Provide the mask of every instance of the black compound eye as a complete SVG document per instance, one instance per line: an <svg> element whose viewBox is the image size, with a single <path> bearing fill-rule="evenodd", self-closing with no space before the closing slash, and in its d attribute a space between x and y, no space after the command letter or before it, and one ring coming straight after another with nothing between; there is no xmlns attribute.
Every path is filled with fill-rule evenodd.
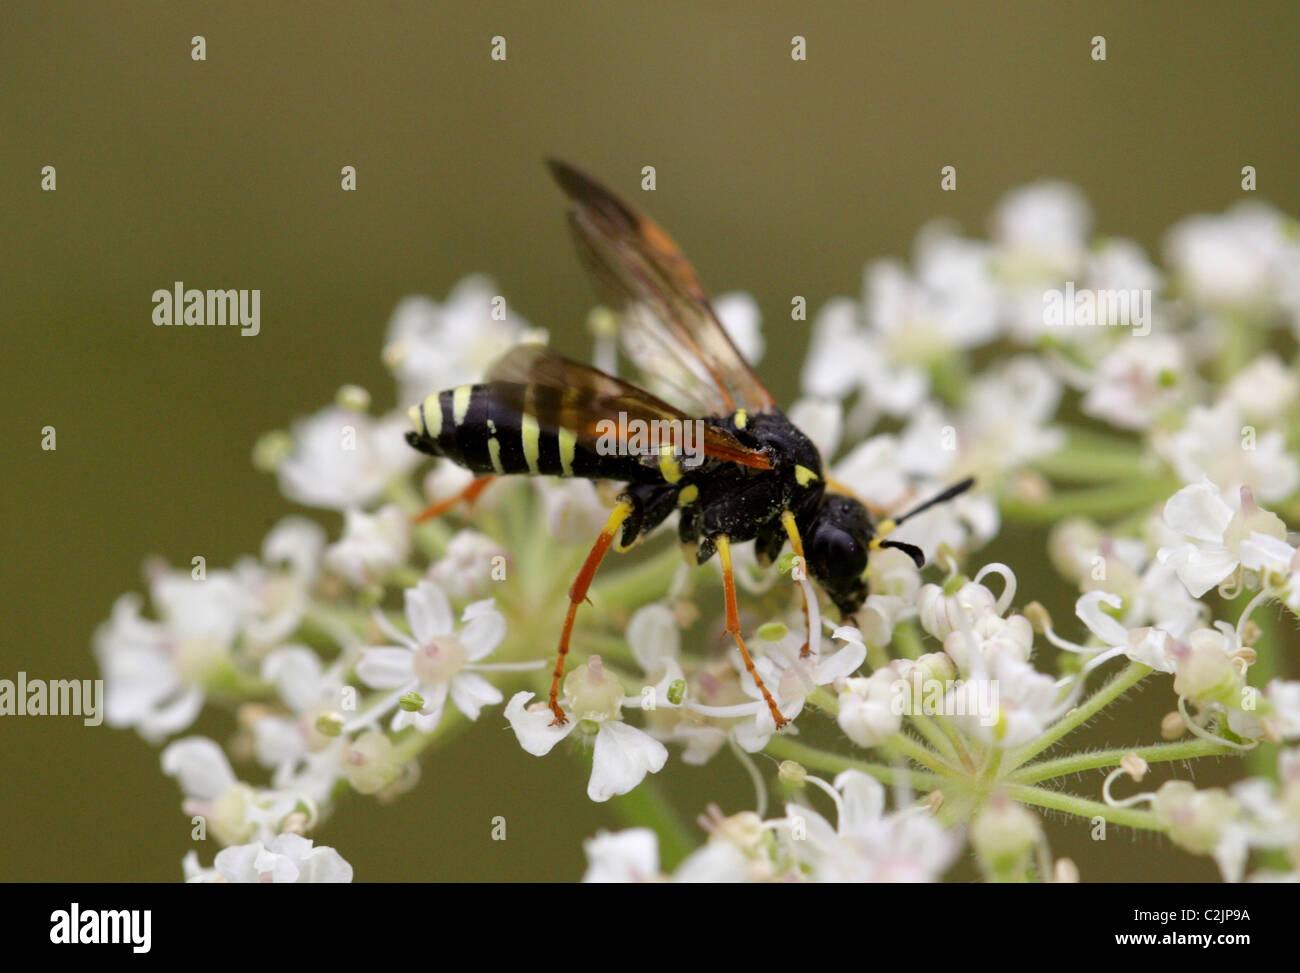
<svg viewBox="0 0 1300 973"><path fill-rule="evenodd" d="M815 533L809 553L815 571L823 575L829 580L845 580L857 578L867 567L867 549L850 533L835 525L825 525Z"/></svg>

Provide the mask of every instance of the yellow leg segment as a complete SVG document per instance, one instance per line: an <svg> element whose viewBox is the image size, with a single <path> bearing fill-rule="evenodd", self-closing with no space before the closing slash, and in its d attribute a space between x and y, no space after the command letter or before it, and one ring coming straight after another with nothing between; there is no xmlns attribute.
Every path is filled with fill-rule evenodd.
<svg viewBox="0 0 1300 973"><path fill-rule="evenodd" d="M733 568L729 538L725 535L718 535L715 540L722 567L726 613L726 629L733 637L740 651L747 670L754 680L770 710L778 731L790 722L782 715L777 704L756 669L741 635L735 589Z"/></svg>
<svg viewBox="0 0 1300 973"><path fill-rule="evenodd" d="M795 554L800 560L803 570L807 571L807 563L804 553L801 536L792 512L785 510L781 516L781 520ZM811 644L814 634L811 630L811 623L807 589L802 585L798 585L802 598L803 613L805 624L806 638L800 653L801 657L808 657L811 653Z"/></svg>

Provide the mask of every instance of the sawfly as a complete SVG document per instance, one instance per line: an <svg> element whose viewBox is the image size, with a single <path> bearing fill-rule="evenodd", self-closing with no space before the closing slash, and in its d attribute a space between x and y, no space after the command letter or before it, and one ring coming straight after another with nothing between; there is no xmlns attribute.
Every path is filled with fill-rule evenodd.
<svg viewBox="0 0 1300 973"><path fill-rule="evenodd" d="M740 630L731 546L753 540L760 562L772 563L788 542L813 579L847 619L868 596L864 574L871 550L896 547L924 566L920 548L888 537L905 520L972 487L973 478L955 484L901 516L874 521L865 503L827 477L819 450L783 413L724 330L692 266L672 239L657 225L576 168L551 159L549 168L570 202L569 219L581 257L591 271L602 300L620 315L619 341L626 356L676 403L672 405L641 387L533 343L516 346L492 366L484 382L434 393L411 409L410 445L428 455L447 458L479 476L461 495L430 507L421 517L437 515L459 501L473 499L494 476L520 474L611 480L626 484L572 586L548 696L555 724L568 722L557 700L577 610L610 546L624 550L679 511L678 536L698 564L720 557L727 627L779 730L788 723L755 667ZM630 432L649 428L661 431L650 450ZM689 430L699 430L695 450L687 450ZM809 632L804 655L820 633Z"/></svg>

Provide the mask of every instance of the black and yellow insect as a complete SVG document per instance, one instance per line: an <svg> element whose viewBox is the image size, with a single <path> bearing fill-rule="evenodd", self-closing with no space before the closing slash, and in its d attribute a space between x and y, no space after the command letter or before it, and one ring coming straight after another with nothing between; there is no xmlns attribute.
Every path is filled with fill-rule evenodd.
<svg viewBox="0 0 1300 973"><path fill-rule="evenodd" d="M690 264L663 230L574 167L551 160L551 171L570 199L570 219L579 248L609 306L622 312L621 345L636 366L690 410L686 412L627 382L535 344L518 345L492 367L485 383L435 393L409 411L415 427L407 441L419 451L448 459L480 475L460 499L472 499L494 475L529 474L612 480L627 484L569 593L570 603L561 637L548 701L558 724L567 721L557 699L578 604L583 602L599 564L615 540L624 549L680 510L678 534L702 565L716 553L722 562L727 626L779 729L787 722L754 666L740 632L731 553L732 544L754 540L761 561L775 560L787 541L843 615L852 615L867 597L865 571L870 550L891 546L907 552L919 566L925 561L918 547L885 538L907 518L972 486L966 479L900 517L874 522L863 502L829 484L817 449L778 407L724 331ZM611 426L619 430L650 426L671 433L654 452L601 448ZM698 422L702 433L694 465L685 462L685 424ZM450 502L426 510L426 515L440 513Z"/></svg>

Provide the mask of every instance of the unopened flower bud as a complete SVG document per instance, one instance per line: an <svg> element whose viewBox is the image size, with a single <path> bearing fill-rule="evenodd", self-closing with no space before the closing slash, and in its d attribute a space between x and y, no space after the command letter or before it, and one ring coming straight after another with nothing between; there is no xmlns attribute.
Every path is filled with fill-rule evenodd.
<svg viewBox="0 0 1300 973"><path fill-rule="evenodd" d="M1053 872L1053 879L1056 883L1069 884L1077 884L1080 880L1080 874L1077 866L1070 858L1060 858L1055 862Z"/></svg>
<svg viewBox="0 0 1300 973"><path fill-rule="evenodd" d="M1139 783L1145 776L1149 768L1147 763L1141 756L1134 752L1130 752L1121 759L1119 767L1134 781Z"/></svg>
<svg viewBox="0 0 1300 973"><path fill-rule="evenodd" d="M263 434L257 439L253 448L252 460L254 468L263 473L273 473L279 466L294 450L294 439L288 431L278 430Z"/></svg>
<svg viewBox="0 0 1300 973"><path fill-rule="evenodd" d="M344 771L354 789L363 794L375 794L396 779L401 767L395 756L393 744L383 732L371 730L361 734L348 745L342 764Z"/></svg>
<svg viewBox="0 0 1300 973"><path fill-rule="evenodd" d="M938 585L928 584L921 589L918 600L919 617L922 625L928 633L942 640L954 631L959 631L986 613L996 613L996 600L991 591L982 584L968 581L949 592L950 584L941 589ZM964 614L966 621L961 621Z"/></svg>
<svg viewBox="0 0 1300 973"><path fill-rule="evenodd" d="M345 384L338 391L335 398L336 404L346 409L363 413L368 411L372 400L367 390L354 384Z"/></svg>
<svg viewBox="0 0 1300 973"><path fill-rule="evenodd" d="M324 737L335 738L341 735L345 722L341 714L332 711L319 714L314 723L315 730Z"/></svg>
<svg viewBox="0 0 1300 973"><path fill-rule="evenodd" d="M1221 632L1210 629L1199 629L1189 635L1186 643L1175 648L1176 663L1174 689L1178 695L1201 702L1221 702L1233 706L1239 695L1238 688L1243 678L1233 665L1228 652L1227 638Z"/></svg>
<svg viewBox="0 0 1300 973"><path fill-rule="evenodd" d="M994 874L1017 873L1042 833L1038 817L1023 807L1001 796L995 796L978 815L971 828L971 841L977 853Z"/></svg>
<svg viewBox="0 0 1300 973"><path fill-rule="evenodd" d="M1216 847L1223 826L1235 813L1235 804L1225 790L1215 788L1199 791L1187 781L1168 781L1159 788L1152 804L1152 809L1157 819L1165 826L1172 841L1195 854L1209 854Z"/></svg>
<svg viewBox="0 0 1300 973"><path fill-rule="evenodd" d="M625 691L617 677L605 668L600 655L592 655L586 664L575 668L565 681L564 690L572 704L572 709L579 719L592 720L599 723L619 716Z"/></svg>
<svg viewBox="0 0 1300 973"><path fill-rule="evenodd" d="M1025 606L1022 613L1028 619L1036 633L1043 634L1052 627L1052 620L1049 612L1041 603L1034 601Z"/></svg>
<svg viewBox="0 0 1300 973"><path fill-rule="evenodd" d="M839 709L837 720L839 726L852 741L860 746L874 746L901 729L902 711L895 704L896 683L901 681L891 669L883 669L868 678L847 679L838 697Z"/></svg>
<svg viewBox="0 0 1300 973"><path fill-rule="evenodd" d="M794 760L785 760L778 766L778 776L781 782L796 787L804 787L808 774L806 768Z"/></svg>

